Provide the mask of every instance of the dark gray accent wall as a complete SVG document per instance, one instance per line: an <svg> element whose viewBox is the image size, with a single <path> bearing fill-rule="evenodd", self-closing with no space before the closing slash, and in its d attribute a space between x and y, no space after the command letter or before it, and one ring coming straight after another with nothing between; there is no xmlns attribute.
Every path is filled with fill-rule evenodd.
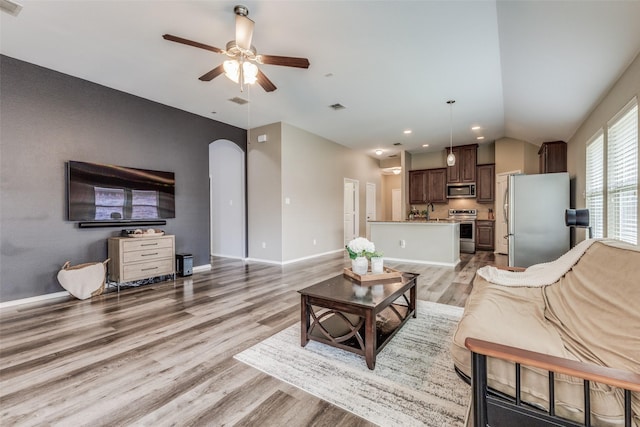
<svg viewBox="0 0 640 427"><path fill-rule="evenodd" d="M219 138L236 142L246 153L246 134L245 130L8 57L0 56L0 302L8 301L61 291L55 275L67 259L74 264L104 260L107 255L107 237L119 235L121 228L102 228L80 229L66 218L66 161L76 160L174 172L176 180L176 218L167 220L167 225L159 227L176 236L176 251L193 253L195 266L209 263L209 202L208 145Z"/></svg>

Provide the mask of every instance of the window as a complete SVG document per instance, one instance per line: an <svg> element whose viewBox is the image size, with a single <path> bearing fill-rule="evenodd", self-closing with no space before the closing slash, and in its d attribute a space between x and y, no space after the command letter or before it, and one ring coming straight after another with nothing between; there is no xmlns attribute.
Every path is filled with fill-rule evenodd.
<svg viewBox="0 0 640 427"><path fill-rule="evenodd" d="M593 237L608 237L634 244L638 244L637 222L638 212L638 110L637 97L630 102L607 124L606 130L600 130L588 143L586 149L586 181L585 186L586 206L589 210Z"/></svg>
<svg viewBox="0 0 640 427"><path fill-rule="evenodd" d="M608 126L607 161L608 166L607 181L608 192L607 209L607 236L637 245L637 218L638 162L638 109L636 98L616 116Z"/></svg>
<svg viewBox="0 0 640 427"><path fill-rule="evenodd" d="M604 135L601 129L598 134L588 143L586 151L586 207L589 211L589 218L594 238L599 238L604 237Z"/></svg>

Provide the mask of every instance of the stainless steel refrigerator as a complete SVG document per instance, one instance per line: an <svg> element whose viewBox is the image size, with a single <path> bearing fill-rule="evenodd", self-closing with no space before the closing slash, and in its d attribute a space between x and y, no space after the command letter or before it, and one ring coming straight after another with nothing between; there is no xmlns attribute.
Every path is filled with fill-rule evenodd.
<svg viewBox="0 0 640 427"><path fill-rule="evenodd" d="M528 267L534 264L551 261L568 251L570 247L570 232L565 223L565 210L569 208L570 186L568 173L554 173L550 174L524 175L509 175L507 193L505 197L504 215L507 222L508 236L509 266Z"/></svg>

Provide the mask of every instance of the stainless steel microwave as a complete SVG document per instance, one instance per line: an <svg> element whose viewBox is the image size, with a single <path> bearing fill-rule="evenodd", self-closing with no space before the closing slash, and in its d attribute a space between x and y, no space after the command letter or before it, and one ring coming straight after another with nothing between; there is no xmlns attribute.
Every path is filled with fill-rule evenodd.
<svg viewBox="0 0 640 427"><path fill-rule="evenodd" d="M476 198L476 183L453 183L451 184L447 184L447 189L446 198Z"/></svg>

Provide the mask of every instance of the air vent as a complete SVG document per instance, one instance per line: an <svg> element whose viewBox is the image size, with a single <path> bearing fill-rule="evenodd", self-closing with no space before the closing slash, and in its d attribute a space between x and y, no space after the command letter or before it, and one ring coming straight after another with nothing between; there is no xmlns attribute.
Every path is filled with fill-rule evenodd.
<svg viewBox="0 0 640 427"><path fill-rule="evenodd" d="M392 144L395 146L399 146L403 144L399 142L398 142Z"/></svg>
<svg viewBox="0 0 640 427"><path fill-rule="evenodd" d="M18 15L22 9L22 5L19 4L15 2L8 0L0 0L0 10L14 16L18 16Z"/></svg>
<svg viewBox="0 0 640 427"><path fill-rule="evenodd" d="M337 110L341 110L347 108L339 103L337 103L329 106L331 108L337 111Z"/></svg>
<svg viewBox="0 0 640 427"><path fill-rule="evenodd" d="M396 154L392 154L394 155L389 155L388 157L390 158L394 158L399 156Z"/></svg>
<svg viewBox="0 0 640 427"><path fill-rule="evenodd" d="M229 99L229 101L233 102L239 105L243 105L248 103L249 101L246 100L242 98L238 97L234 97L234 98Z"/></svg>

